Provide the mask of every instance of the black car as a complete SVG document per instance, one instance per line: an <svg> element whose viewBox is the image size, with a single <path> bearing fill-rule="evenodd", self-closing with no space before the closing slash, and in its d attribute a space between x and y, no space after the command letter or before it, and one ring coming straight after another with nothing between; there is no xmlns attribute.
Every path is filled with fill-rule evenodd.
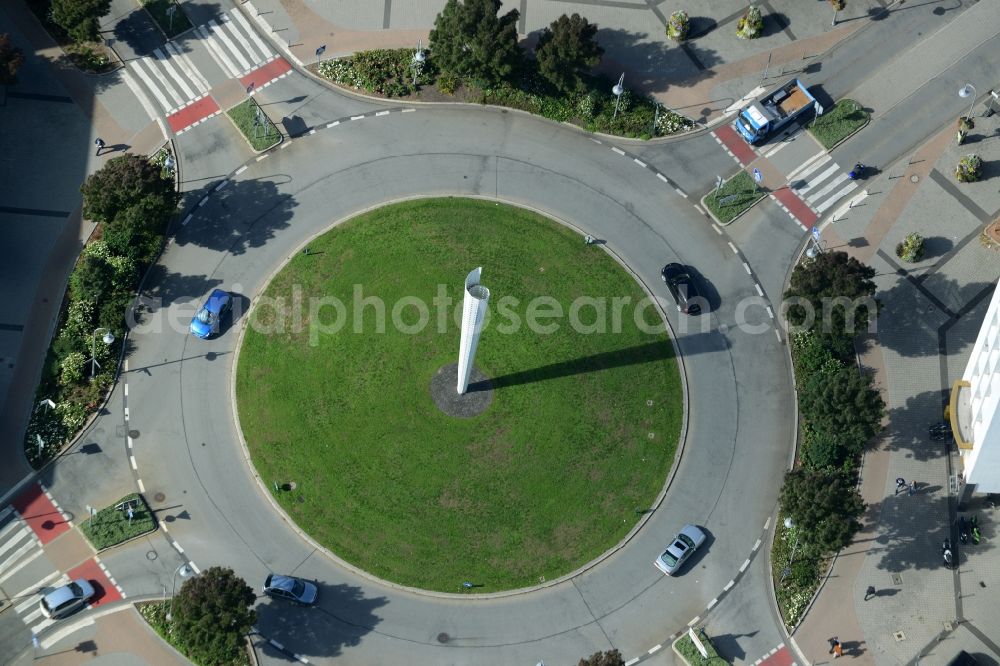
<svg viewBox="0 0 1000 666"><path fill-rule="evenodd" d="M678 263L669 263L662 269L661 276L677 305L679 311L691 315L695 315L701 312L701 306L705 299L701 295L689 271L682 265Z"/></svg>

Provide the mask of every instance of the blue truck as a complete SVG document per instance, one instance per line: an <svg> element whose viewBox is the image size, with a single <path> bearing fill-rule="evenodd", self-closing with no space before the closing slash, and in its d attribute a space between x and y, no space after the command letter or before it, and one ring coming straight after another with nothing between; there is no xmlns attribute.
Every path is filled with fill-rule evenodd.
<svg viewBox="0 0 1000 666"><path fill-rule="evenodd" d="M734 129L751 145L759 143L815 106L816 100L798 79L793 79L780 87L742 109L733 123Z"/></svg>

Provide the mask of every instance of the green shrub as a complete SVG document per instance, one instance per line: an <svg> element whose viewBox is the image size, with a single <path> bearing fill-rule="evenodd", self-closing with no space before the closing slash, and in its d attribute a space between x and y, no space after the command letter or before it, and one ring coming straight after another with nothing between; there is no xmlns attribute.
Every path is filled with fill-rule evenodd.
<svg viewBox="0 0 1000 666"><path fill-rule="evenodd" d="M577 104L577 112L579 116L587 120L591 120L594 116L596 105L594 92L589 92L581 96Z"/></svg>
<svg viewBox="0 0 1000 666"><path fill-rule="evenodd" d="M72 352L64 357L60 365L61 370L60 379L60 383L65 386L69 386L78 383L83 380L85 368L88 360L86 356L79 352Z"/></svg>
<svg viewBox="0 0 1000 666"><path fill-rule="evenodd" d="M795 371L797 386L801 387L807 381L816 375L831 376L845 366L835 355L832 349L826 344L826 340L814 331L806 331L793 333L792 338L793 364Z"/></svg>
<svg viewBox="0 0 1000 666"><path fill-rule="evenodd" d="M755 6L750 5L738 22L736 35L742 39L754 39L760 37L763 27L763 18L760 9Z"/></svg>
<svg viewBox="0 0 1000 666"><path fill-rule="evenodd" d="M82 532L97 550L102 550L119 544L156 529L156 522L143 497L137 493L133 493L120 499L112 505L102 509L93 516L85 520L80 526ZM134 508L131 520L125 510L115 508L127 502Z"/></svg>
<svg viewBox="0 0 1000 666"><path fill-rule="evenodd" d="M982 176L982 160L977 154L970 154L960 159L955 172L956 179L960 182L974 182L980 180Z"/></svg>
<svg viewBox="0 0 1000 666"><path fill-rule="evenodd" d="M414 51L410 49L380 49L357 52L348 57L323 61L316 70L323 76L337 83L388 97L399 97L411 94L416 91L413 81L414 70L412 66ZM437 70L431 57L427 57L417 74L417 85L433 83Z"/></svg>
<svg viewBox="0 0 1000 666"><path fill-rule="evenodd" d="M672 13L668 21L666 32L667 37L675 41L682 41L686 39L690 28L690 20L686 11L679 10Z"/></svg>
<svg viewBox="0 0 1000 666"><path fill-rule="evenodd" d="M455 92L458 86L459 82L458 78L454 75L443 71L437 80L437 85L439 90L443 93L451 95Z"/></svg>
<svg viewBox="0 0 1000 666"><path fill-rule="evenodd" d="M896 253L899 258L907 262L916 262L922 260L924 253L924 238L919 234L912 232L905 237L903 241L896 245Z"/></svg>

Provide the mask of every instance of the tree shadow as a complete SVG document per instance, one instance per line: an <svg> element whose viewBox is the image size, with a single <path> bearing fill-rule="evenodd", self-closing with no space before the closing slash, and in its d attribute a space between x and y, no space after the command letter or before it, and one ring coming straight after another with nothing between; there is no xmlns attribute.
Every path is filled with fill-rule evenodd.
<svg viewBox="0 0 1000 666"><path fill-rule="evenodd" d="M928 425L941 420L944 406L948 397L947 391L925 391L908 398L902 406L888 409L889 426L884 435L890 449L896 451L908 451L908 457L921 462L940 460L947 455L947 443L932 441L928 435Z"/></svg>
<svg viewBox="0 0 1000 666"><path fill-rule="evenodd" d="M956 566L961 566L964 556L963 548L958 546L950 524L948 496L942 492L933 495L929 490L913 496L902 493L871 504L870 508L878 518L877 534L865 533L876 542L868 545L868 554L875 557L875 565L877 569L892 573L917 570L933 571L944 567L942 556L942 543L946 538L951 539ZM851 545L860 542L858 533Z"/></svg>
<svg viewBox="0 0 1000 666"><path fill-rule="evenodd" d="M940 257L948 253L954 246L952 240L943 236L933 236L925 238L924 243L924 259L930 259Z"/></svg>
<svg viewBox="0 0 1000 666"><path fill-rule="evenodd" d="M763 27L761 33L760 38L770 37L782 32L791 26L791 22L787 15L781 12L774 11L763 15Z"/></svg>
<svg viewBox="0 0 1000 666"><path fill-rule="evenodd" d="M257 179L242 181L230 181L223 189L216 191L217 184L212 183L189 193L185 196L185 202L193 216L188 223L176 229L175 243L181 247L189 244L217 251L226 251L234 255L242 254L249 249L263 246L280 230L288 227L292 218L292 210L297 205L291 195L279 192L275 179L283 176L272 176L270 180ZM197 205L205 196L207 200L204 206Z"/></svg>
<svg viewBox="0 0 1000 666"><path fill-rule="evenodd" d="M759 630L740 634L732 634L712 635L711 640L719 655L725 657L730 663L737 662L741 662L746 660L746 653L739 644L739 639L744 638L754 638L760 631Z"/></svg>
<svg viewBox="0 0 1000 666"><path fill-rule="evenodd" d="M149 269L146 278L146 286L137 306L134 324L139 325L149 322L147 317L173 305L179 301L184 302L192 301L192 315L198 304L198 299L202 299L214 288L222 286L222 280L204 275L185 275L171 271L162 264L156 264Z"/></svg>
<svg viewBox="0 0 1000 666"><path fill-rule="evenodd" d="M722 63L715 50L703 48L690 40L683 42L683 46L665 42L658 37L651 42L649 33L640 33L617 29L604 28L598 30L598 41L605 50L605 58L599 69L616 79L624 69L626 86L647 94L666 91L670 86L689 86L714 73L712 68Z"/></svg>
<svg viewBox="0 0 1000 666"><path fill-rule="evenodd" d="M695 40L706 35L718 27L718 23L715 18L704 16L689 16L689 29L687 37L687 41Z"/></svg>
<svg viewBox="0 0 1000 666"><path fill-rule="evenodd" d="M344 584L331 585L314 581L319 589L317 603L311 607L302 607L278 600L267 598L257 606L258 628L262 637L278 641L292 652L311 658L340 656L344 647L357 646L366 634L374 630L381 620L373 611L389 603L385 597L366 598L361 588ZM256 648L269 657L294 661L287 652L279 650L265 640L255 640Z"/></svg>
<svg viewBox="0 0 1000 666"><path fill-rule="evenodd" d="M129 12L126 16L118 18L111 31L115 41L114 46L116 51L121 58L126 61L139 57L151 55L153 50L164 46L166 39L149 14L138 6L135 11Z"/></svg>

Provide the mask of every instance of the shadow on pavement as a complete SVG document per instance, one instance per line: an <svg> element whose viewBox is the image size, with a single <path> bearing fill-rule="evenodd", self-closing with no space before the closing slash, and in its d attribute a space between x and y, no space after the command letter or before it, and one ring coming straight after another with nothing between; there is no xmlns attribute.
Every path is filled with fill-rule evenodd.
<svg viewBox="0 0 1000 666"><path fill-rule="evenodd" d="M311 658L340 656L343 648L358 645L363 637L375 628L380 621L374 611L389 602L383 597L366 598L360 588L346 584L330 585L314 581L319 589L318 604L313 607L301 607L268 598L257 606L258 627L262 636L280 642L288 651ZM257 649L265 655L277 659L289 659L291 655L266 642L257 642Z"/></svg>
<svg viewBox="0 0 1000 666"><path fill-rule="evenodd" d="M602 63L600 69L617 78L621 71L613 71L612 67L625 67L626 87L637 88L645 92L662 92L673 86L693 85L702 78L713 75L712 68L720 64L721 60L714 50L702 48L695 42L690 41L684 42L684 47L665 42L659 29L652 42L648 33L638 33L617 29L598 29L598 41L606 49L605 58L614 62Z"/></svg>

